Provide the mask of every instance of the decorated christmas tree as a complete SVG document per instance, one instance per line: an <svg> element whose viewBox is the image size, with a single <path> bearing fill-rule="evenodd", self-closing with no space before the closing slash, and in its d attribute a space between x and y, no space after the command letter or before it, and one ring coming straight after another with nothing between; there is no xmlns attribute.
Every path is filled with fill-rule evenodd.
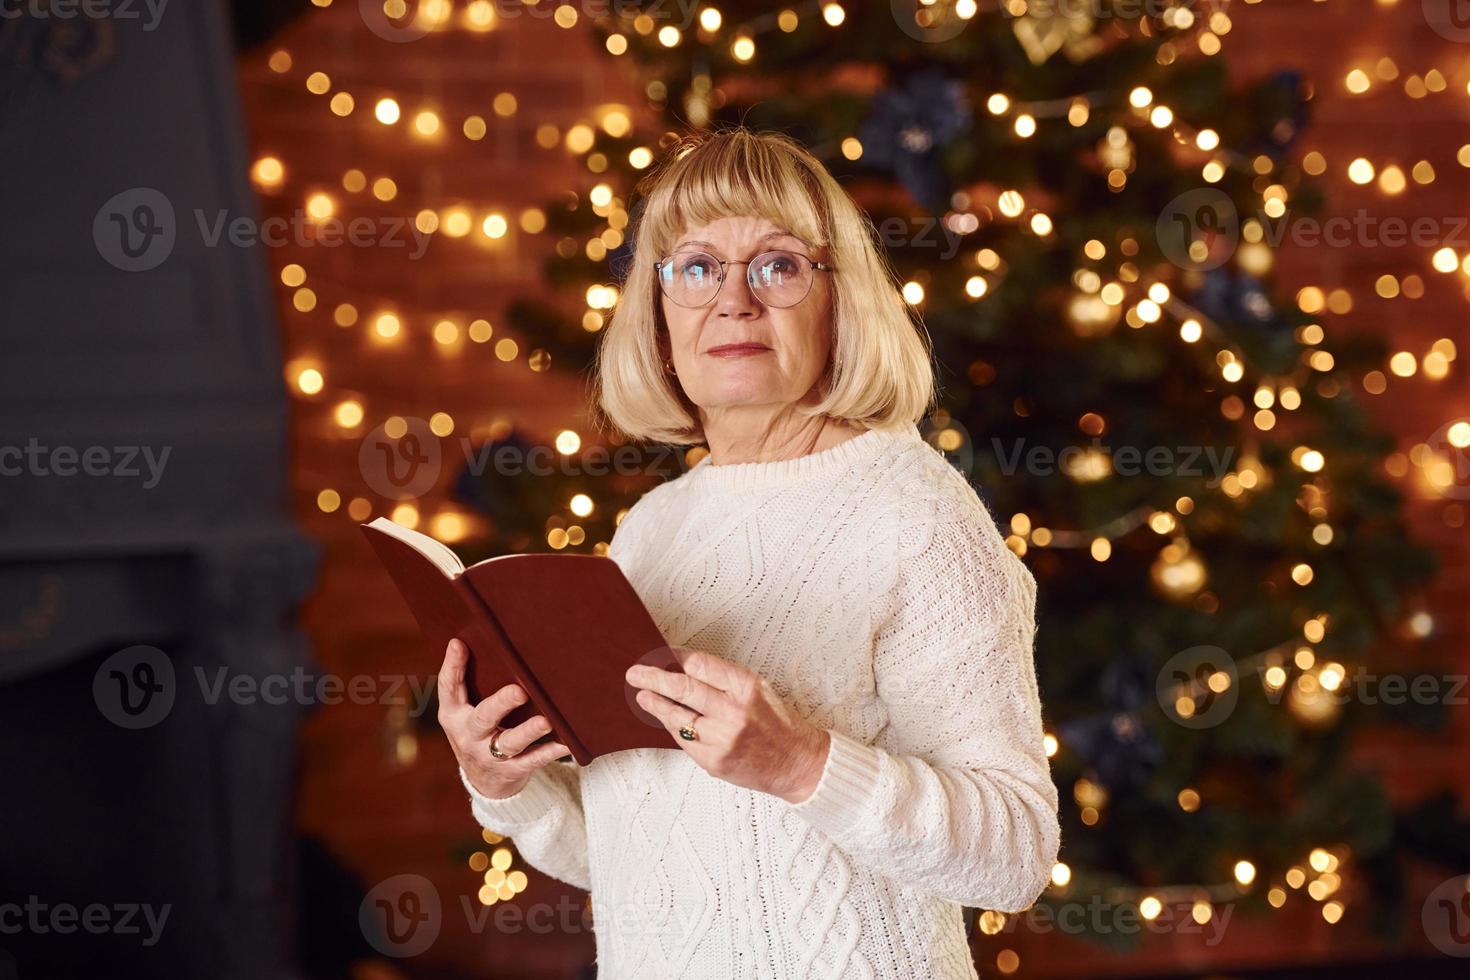
<svg viewBox="0 0 1470 980"><path fill-rule="evenodd" d="M1353 729L1382 719L1338 692L1386 651L1385 637L1411 635L1414 600L1434 569L1430 553L1411 541L1381 463L1393 442L1373 425L1361 398L1363 375L1383 363L1382 348L1323 328L1321 291L1273 284L1273 220L1314 207L1313 167L1296 142L1307 121L1308 88L1290 71L1232 88L1217 55L1231 23L1221 4L1129 5L912 3L740 4L699 10L693 23L672 23L670 6L651 3L596 23L605 49L646 80L647 107L626 129L597 131L577 150L590 160L585 185L547 204L547 234L568 244L547 267L553 293L576 302L523 299L510 310L512 327L544 346L557 370L585 370L619 293L644 181L689 136L734 125L786 133L814 151L871 215L905 298L931 338L941 375L942 409L921 424L927 438L965 472L1039 582L1037 662L1063 810L1063 854L1044 902L1132 903L1147 917L1173 905L1205 923L1223 903L1282 908L1294 895L1334 923L1362 896L1395 897L1399 854L1408 842L1428 852L1448 826L1432 809L1396 815L1375 777L1354 770L1345 756ZM616 513L665 471L644 478L568 476L553 490L544 478L466 477L462 490L495 518L496 548L605 548ZM598 505L586 520L544 506L581 493ZM981 932L1005 928L1004 916L983 913Z"/></svg>

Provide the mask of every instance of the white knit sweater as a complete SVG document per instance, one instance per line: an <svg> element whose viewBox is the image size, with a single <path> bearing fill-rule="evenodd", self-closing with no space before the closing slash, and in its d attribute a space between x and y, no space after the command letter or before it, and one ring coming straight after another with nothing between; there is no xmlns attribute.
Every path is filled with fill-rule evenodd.
<svg viewBox="0 0 1470 980"><path fill-rule="evenodd" d="M470 789L473 814L482 826L512 837L522 857L540 871L591 892L602 980L879 978L941 980L976 977L960 906L1012 911L1028 908L1046 884L1058 851L1057 793L1049 775L1033 661L1035 582L967 481L910 426L872 430L824 451L785 461L697 467L649 492L624 516L610 550L671 644L705 650L752 668L809 720L831 732L830 753L814 795L798 805L714 779L676 748L614 753L583 768L559 762L539 771L517 796L491 801Z"/></svg>

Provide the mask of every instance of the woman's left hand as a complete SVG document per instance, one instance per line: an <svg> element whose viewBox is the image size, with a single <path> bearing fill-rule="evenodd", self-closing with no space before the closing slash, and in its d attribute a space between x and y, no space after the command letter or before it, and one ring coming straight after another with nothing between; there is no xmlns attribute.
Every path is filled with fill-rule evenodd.
<svg viewBox="0 0 1470 980"><path fill-rule="evenodd" d="M764 679L742 666L701 650L673 649L683 669L683 674L637 664L626 672L627 682L640 690L636 699L642 708L658 718L692 760L710 774L738 786L775 795L793 804L806 800L816 788L826 763L830 740L827 732L808 723L778 698ZM679 736L680 728L693 722L698 740L688 741Z"/></svg>

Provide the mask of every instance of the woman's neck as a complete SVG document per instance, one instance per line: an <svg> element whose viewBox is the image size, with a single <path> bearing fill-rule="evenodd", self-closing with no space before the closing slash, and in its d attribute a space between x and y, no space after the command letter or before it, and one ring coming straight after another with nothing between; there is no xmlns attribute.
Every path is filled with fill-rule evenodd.
<svg viewBox="0 0 1470 980"><path fill-rule="evenodd" d="M712 413L704 419L703 430L710 452L709 465L723 465L793 459L832 448L862 433L863 427L847 421L824 416L809 416L786 409L761 417L742 411Z"/></svg>

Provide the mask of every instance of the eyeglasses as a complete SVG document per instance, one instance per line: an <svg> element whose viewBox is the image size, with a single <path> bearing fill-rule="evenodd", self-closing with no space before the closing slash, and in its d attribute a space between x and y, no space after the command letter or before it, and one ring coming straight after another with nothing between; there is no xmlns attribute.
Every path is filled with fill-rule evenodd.
<svg viewBox="0 0 1470 980"><path fill-rule="evenodd" d="M802 302L810 292L817 270L832 272L833 266L812 259L802 253L784 250L774 250L759 254L747 262L747 282L755 298L765 306L775 308L790 308ZM723 285L727 265L741 264L739 260L722 260L703 251L685 250L657 262L655 268L662 293L674 304L688 308L701 308L713 302Z"/></svg>

